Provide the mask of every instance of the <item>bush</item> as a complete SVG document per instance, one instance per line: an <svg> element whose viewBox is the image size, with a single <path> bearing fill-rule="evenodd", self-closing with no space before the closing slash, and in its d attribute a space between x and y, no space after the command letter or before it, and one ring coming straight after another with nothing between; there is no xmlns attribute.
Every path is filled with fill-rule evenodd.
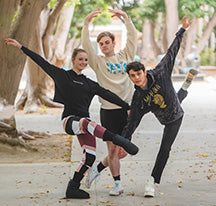
<svg viewBox="0 0 216 206"><path fill-rule="evenodd" d="M216 66L216 52L215 52L209 47L205 47L201 53L200 52L201 64L203 66Z"/></svg>

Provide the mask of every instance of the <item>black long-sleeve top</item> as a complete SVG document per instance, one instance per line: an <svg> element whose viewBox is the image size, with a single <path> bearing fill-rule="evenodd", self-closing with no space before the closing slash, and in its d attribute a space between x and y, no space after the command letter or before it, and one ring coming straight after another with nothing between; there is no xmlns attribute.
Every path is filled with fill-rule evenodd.
<svg viewBox="0 0 216 206"><path fill-rule="evenodd" d="M127 110L129 109L129 105L112 92L102 87L96 82L88 78L82 74L78 75L77 73L72 70L65 71L64 69L55 66L46 61L46 60L36 53L23 46L22 45L21 50L27 55L37 64L54 80L55 86L55 93L53 101L64 104L64 110L62 114L62 119L70 115L74 115L82 117L89 117L89 106L95 94L110 102L122 107Z"/></svg>
<svg viewBox="0 0 216 206"><path fill-rule="evenodd" d="M154 69L147 71L147 89L143 89L135 85L135 90L132 101L131 106L130 114L128 118L127 124L124 128L121 135L131 140L131 136L135 130L138 126L142 118L146 113L151 112L153 113L162 125L169 124L177 120L183 116L184 112L181 106L178 98L172 83L171 76L173 69L176 56L179 50L185 29L181 28L176 34L176 36L174 40L170 46L166 54L163 58Z"/></svg>

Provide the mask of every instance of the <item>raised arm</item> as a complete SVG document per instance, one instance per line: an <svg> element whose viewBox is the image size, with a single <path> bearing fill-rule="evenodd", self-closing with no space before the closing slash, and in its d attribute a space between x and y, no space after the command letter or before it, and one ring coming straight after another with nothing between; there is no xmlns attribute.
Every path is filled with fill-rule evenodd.
<svg viewBox="0 0 216 206"><path fill-rule="evenodd" d="M7 45L12 45L19 48L20 49L28 56L37 64L50 76L53 78L54 78L56 72L60 72L61 70L48 62L42 57L36 53L21 45L17 40L8 38L4 40L5 41Z"/></svg>
<svg viewBox="0 0 216 206"><path fill-rule="evenodd" d="M91 41L90 43L89 31L88 27L90 22L102 12L98 10L100 9L98 8L97 8L86 16L84 20L84 25L82 29L81 42L84 49L88 54L88 62L89 64L94 70L97 69L96 64L95 66L97 56L96 52L92 46Z"/></svg>
<svg viewBox="0 0 216 206"><path fill-rule="evenodd" d="M98 16L98 14L101 14L101 10L100 12L99 8L96 9L87 15L84 20L84 25L88 26L92 19Z"/></svg>
<svg viewBox="0 0 216 206"><path fill-rule="evenodd" d="M109 12L113 13L112 17L119 16L123 17L124 19L125 24L127 31L127 40L126 45L123 51L124 51L127 57L129 58L128 61L133 61L134 57L136 53L137 47L137 31L129 16L128 17L127 13L118 9L109 9Z"/></svg>
<svg viewBox="0 0 216 206"><path fill-rule="evenodd" d="M188 15L187 15L182 18L182 26L176 34L176 36L174 40L168 49L166 54L157 66L156 65L155 71L162 69L167 69L170 74L171 74L174 66L175 60L176 57L180 47L182 41L183 35L185 31L190 25L192 22L191 20L189 23L187 19Z"/></svg>

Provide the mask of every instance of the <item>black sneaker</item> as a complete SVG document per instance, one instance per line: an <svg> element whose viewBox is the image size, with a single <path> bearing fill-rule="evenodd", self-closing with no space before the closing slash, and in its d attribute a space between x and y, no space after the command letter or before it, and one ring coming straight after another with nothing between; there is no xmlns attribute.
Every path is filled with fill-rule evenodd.
<svg viewBox="0 0 216 206"><path fill-rule="evenodd" d="M88 193L83 190L79 189L80 185L80 183L77 183L75 182L71 179L68 184L66 192L66 198L75 199L89 199L90 197L89 193Z"/></svg>
<svg viewBox="0 0 216 206"><path fill-rule="evenodd" d="M139 150L139 148L129 140L117 134L113 137L113 138L112 142L116 145L123 147L125 150L127 152L132 155L138 154L137 153Z"/></svg>

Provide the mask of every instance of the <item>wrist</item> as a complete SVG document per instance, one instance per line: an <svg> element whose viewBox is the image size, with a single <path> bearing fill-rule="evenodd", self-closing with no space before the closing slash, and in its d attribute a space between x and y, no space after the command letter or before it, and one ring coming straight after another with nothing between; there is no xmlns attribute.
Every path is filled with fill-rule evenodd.
<svg viewBox="0 0 216 206"><path fill-rule="evenodd" d="M122 15L124 19L126 19L130 17L125 13L126 14Z"/></svg>
<svg viewBox="0 0 216 206"><path fill-rule="evenodd" d="M88 26L89 22L88 21L84 21L84 25L87 26Z"/></svg>

